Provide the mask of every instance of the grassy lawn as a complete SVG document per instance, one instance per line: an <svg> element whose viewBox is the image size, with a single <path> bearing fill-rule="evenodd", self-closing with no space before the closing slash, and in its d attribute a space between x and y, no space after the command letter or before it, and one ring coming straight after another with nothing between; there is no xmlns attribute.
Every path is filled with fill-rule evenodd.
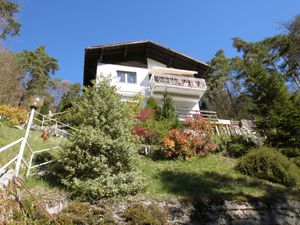
<svg viewBox="0 0 300 225"><path fill-rule="evenodd" d="M41 138L41 131L31 131L29 137L28 142L33 151L41 150L44 149L57 146L61 143L63 139L50 136L49 136L48 140L44 141ZM15 129L17 128L5 126L1 126L0 129L0 147L2 147L24 136L25 132L25 130ZM4 152L0 153L0 165L4 165L4 163L16 156L19 151L20 145L22 143L19 143L14 146L4 151ZM28 148L26 146L24 157L25 155L26 161L29 161L30 153ZM56 151L60 149L55 150Z"/></svg>
<svg viewBox="0 0 300 225"><path fill-rule="evenodd" d="M177 160L165 161L154 161L148 158L141 156L138 168L147 180L148 186L145 194L151 197L169 199L175 197L183 199L197 199L201 198L220 199L225 199L230 200L235 199L246 200L254 197L267 198L285 198L300 199L300 194L299 187L294 189L290 188L263 180L246 176L235 170L236 160L218 155L212 154L206 157L194 158L188 161Z"/></svg>
<svg viewBox="0 0 300 225"><path fill-rule="evenodd" d="M229 158L219 155L212 154L206 157L196 157L188 161L178 160L160 160L154 161L148 157L140 156L137 165L138 169L145 178L147 185L145 193L141 194L152 198L163 199L171 199L175 197L181 199L197 199L201 198L220 199L225 199L230 200L235 199L246 200L254 197L267 198L290 198L300 200L300 185L296 188L289 188L263 180L246 176L240 173L234 169L238 160ZM42 132L38 131L32 131L30 135L29 142L33 150L38 150L55 146L61 143L63 139L51 137L45 142L40 138ZM3 146L23 136L25 131L3 125L0 129L0 146ZM33 189L40 187L44 190L48 189L57 194L63 190L50 182L33 176L25 182ZM19 150L20 144L11 149L6 151L0 155L0 165L15 156ZM27 148L24 156L28 159L29 153Z"/></svg>

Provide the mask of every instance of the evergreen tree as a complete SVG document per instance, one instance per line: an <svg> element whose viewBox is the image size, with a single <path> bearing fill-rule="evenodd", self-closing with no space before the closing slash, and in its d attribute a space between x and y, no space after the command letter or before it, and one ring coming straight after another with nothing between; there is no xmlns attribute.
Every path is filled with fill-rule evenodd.
<svg viewBox="0 0 300 225"><path fill-rule="evenodd" d="M145 108L150 109L152 109L154 111L155 115L156 116L154 116L156 120L159 120L161 112L161 110L157 103L157 102L153 96L150 96L146 103L146 104Z"/></svg>
<svg viewBox="0 0 300 225"><path fill-rule="evenodd" d="M262 42L252 43L248 43L237 37L234 41L234 46L243 53L243 66L239 72L244 82L245 87L254 104L252 105L251 111L255 117L255 124L260 132L267 137L267 142L273 146L278 147L300 147L300 138L299 134L300 130L300 117L299 113L290 99L285 82L285 77L274 65L274 55L269 53L269 46L267 46Z"/></svg>
<svg viewBox="0 0 300 225"><path fill-rule="evenodd" d="M167 91L165 91L163 95L161 111L160 109L160 120L163 120L172 121L173 127L176 127L180 126L180 121L179 123L178 115L174 106L172 97L169 95Z"/></svg>
<svg viewBox="0 0 300 225"><path fill-rule="evenodd" d="M24 79L26 90L22 98L23 102L32 95L40 95L50 99L50 95L48 91L48 86L50 82L50 75L55 73L59 68L58 64L56 59L48 55L45 50L45 46L40 46L34 51L28 51L26 50L16 55L20 63L26 72Z"/></svg>
<svg viewBox="0 0 300 225"><path fill-rule="evenodd" d="M15 14L19 12L19 8L18 4L12 2L8 0L0 0L0 38L5 39L8 37L6 36L14 36L19 35L21 24L18 22L17 21Z"/></svg>
<svg viewBox="0 0 300 225"><path fill-rule="evenodd" d="M63 163L66 173L63 183L72 190L75 195L90 200L96 200L101 198L131 194L136 193L140 187L139 178L136 174L134 164L136 161L137 148L135 139L131 132L133 125L133 121L131 116L127 109L126 104L116 92L115 87L110 86L109 81L104 79L95 87L85 88L84 93L77 104L79 116L81 122L77 130L71 138L63 154Z"/></svg>

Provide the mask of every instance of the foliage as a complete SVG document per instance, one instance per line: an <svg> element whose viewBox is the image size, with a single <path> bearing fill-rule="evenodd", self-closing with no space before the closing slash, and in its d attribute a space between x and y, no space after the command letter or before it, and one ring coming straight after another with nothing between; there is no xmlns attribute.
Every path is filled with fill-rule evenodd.
<svg viewBox="0 0 300 225"><path fill-rule="evenodd" d="M127 208L124 214L124 216L126 220L126 224L135 225L149 225L147 224L156 225L162 225L167 224L167 213L165 210L161 210L158 205L152 204L147 206L141 203L135 203Z"/></svg>
<svg viewBox="0 0 300 225"><path fill-rule="evenodd" d="M126 103L127 103L128 109L130 113L132 116L133 117L134 117L140 112L142 104L143 104L144 100L143 95L142 97L141 93L138 93L138 94L131 96Z"/></svg>
<svg viewBox="0 0 300 225"><path fill-rule="evenodd" d="M210 142L217 144L218 146L217 150L218 152L222 152L226 151L231 140L231 136L229 135L225 135L225 134L223 135L213 135L212 137L212 141Z"/></svg>
<svg viewBox="0 0 300 225"><path fill-rule="evenodd" d="M23 95L24 87L23 89L22 82L24 73L24 69L20 66L14 54L8 50L0 48L0 81L1 79L0 86L0 104L7 104L11 105L16 106L20 103L21 96Z"/></svg>
<svg viewBox="0 0 300 225"><path fill-rule="evenodd" d="M145 144L156 145L160 145L162 142L164 138L172 128L174 123L170 120L159 120L151 119L144 122L144 126L150 129L150 130L153 135L149 136L145 138Z"/></svg>
<svg viewBox="0 0 300 225"><path fill-rule="evenodd" d="M79 83L75 83L73 84L69 84L68 90L64 93L63 94L60 101L58 106L57 109L58 112L63 112L66 110L72 108L70 107L74 107L74 103L80 98L81 94L81 86Z"/></svg>
<svg viewBox="0 0 300 225"><path fill-rule="evenodd" d="M40 109L40 113L45 115L49 114L50 109L50 105L51 103L47 98L43 103L43 104Z"/></svg>
<svg viewBox="0 0 300 225"><path fill-rule="evenodd" d="M116 92L115 87L112 87L107 79L103 78L95 87L89 87L84 89L84 94L78 102L78 116L81 122L77 130L71 138L64 151L62 163L66 171L66 175L63 179L64 184L72 191L74 195L88 200L93 201L102 198L117 196L122 196L136 193L141 187L139 177L135 171L134 163L136 162L137 149L136 144L136 139L131 133L133 126L133 120L127 109L126 104Z"/></svg>
<svg viewBox="0 0 300 225"><path fill-rule="evenodd" d="M284 155L286 156L292 161L299 167L300 167L300 149L298 148L283 148L285 149L280 149L280 152Z"/></svg>
<svg viewBox="0 0 300 225"><path fill-rule="evenodd" d="M9 121L8 122L9 124L14 125L19 125L25 123L27 118L27 111L24 109L18 107L14 107L9 105L0 105L0 114L1 120Z"/></svg>
<svg viewBox="0 0 300 225"><path fill-rule="evenodd" d="M297 185L299 173L299 171L295 165L285 156L281 154L278 150L266 147L261 147L251 151L240 159L237 168L238 170L247 175L253 176L271 181L283 184L287 186L293 186Z"/></svg>
<svg viewBox="0 0 300 225"><path fill-rule="evenodd" d="M21 26L19 22L18 23L15 14L19 12L19 8L18 4L15 3L10 1L11 0L1 0L0 3L0 25L1 29L0 34L0 38L5 39L8 37L6 36L14 36L19 35L20 30Z"/></svg>
<svg viewBox="0 0 300 225"><path fill-rule="evenodd" d="M237 158L242 156L246 154L250 151L250 149L255 147L257 145L249 138L247 138L243 136L232 136L230 141L228 144L226 152L230 157Z"/></svg>
<svg viewBox="0 0 300 225"><path fill-rule="evenodd" d="M88 203L87 203L76 201L72 202L58 214L56 218L59 223L62 224L96 224L99 219L99 212Z"/></svg>
<svg viewBox="0 0 300 225"><path fill-rule="evenodd" d="M48 88L48 90L50 94L53 98L53 105L56 109L57 108L63 96L67 93L72 85L77 85L75 84L71 84L70 82L59 77L49 81ZM79 89L76 94L79 95L80 93L80 89ZM80 88L80 83L79 86ZM58 111L57 109L55 110Z"/></svg>
<svg viewBox="0 0 300 225"><path fill-rule="evenodd" d="M136 115L135 120L136 118L136 123L134 127L133 128L133 134L138 136L142 139L143 139L142 141L147 138L151 138L151 136L155 135L155 132L154 132L152 127L150 126L149 125L148 121L153 119L153 114L154 114L153 110L146 108L142 109L141 109L139 113Z"/></svg>
<svg viewBox="0 0 300 225"><path fill-rule="evenodd" d="M158 120L165 120L172 121L173 123L172 128L178 128L180 125L179 118L178 120L178 115L174 106L173 100L171 96L169 95L167 91L165 91L163 95L161 111L160 109L160 119Z"/></svg>
<svg viewBox="0 0 300 225"><path fill-rule="evenodd" d="M30 51L26 50L17 54L17 59L18 57L19 62L26 71L26 75L24 79L26 90L22 100L25 102L31 95L39 95L49 97L49 94L47 89L49 84L50 78L50 74L54 74L59 68L58 64L56 59L48 55L45 50L45 46L40 46L34 51Z"/></svg>
<svg viewBox="0 0 300 225"><path fill-rule="evenodd" d="M136 116L136 127L134 132L136 135L138 131L140 137L143 136L142 141L145 144L155 145L159 145L167 134L170 129L177 128L181 129L183 125L179 122L178 115L173 105L173 100L166 91L164 95L162 108L160 108L154 98L152 97L149 98L144 109L140 109L140 112Z"/></svg>
<svg viewBox="0 0 300 225"><path fill-rule="evenodd" d="M152 96L150 96L146 103L145 109L146 108L154 110L155 116L154 116L156 120L159 120L161 112L161 110L156 101L154 97Z"/></svg>
<svg viewBox="0 0 300 225"><path fill-rule="evenodd" d="M292 103L285 84L285 76L280 69L275 66L281 61L278 53L272 54L271 55L269 45L264 42L248 43L239 38L234 38L234 45L243 55L243 65L239 72L239 76L245 81L243 83L254 104L251 111L255 117L255 123L259 132L266 136L267 138L266 142L276 147L291 146L297 147L300 143L299 133L300 131L300 111Z"/></svg>
<svg viewBox="0 0 300 225"><path fill-rule="evenodd" d="M191 118L187 117L184 123L185 127L183 131L176 129L172 129L163 140L162 145L162 151L161 153L163 158L175 158L188 159L198 154L203 155L207 155L211 151L215 150L217 147L217 145L211 143L211 128L208 122L203 119L200 115L195 115Z"/></svg>
<svg viewBox="0 0 300 225"><path fill-rule="evenodd" d="M208 72L208 81L207 79L208 91L204 94L203 100L208 110L216 111L221 118L233 118L238 119L244 118L252 119L248 109L252 104L251 100L242 90L241 84L236 77L236 71L240 64L238 58L227 58L223 50L218 50L213 59L209 62L211 66L210 70Z"/></svg>

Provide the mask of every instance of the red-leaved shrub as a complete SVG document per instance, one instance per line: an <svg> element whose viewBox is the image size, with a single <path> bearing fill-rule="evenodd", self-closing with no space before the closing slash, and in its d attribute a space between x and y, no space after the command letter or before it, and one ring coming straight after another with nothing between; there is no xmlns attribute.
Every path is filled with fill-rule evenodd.
<svg viewBox="0 0 300 225"><path fill-rule="evenodd" d="M162 145L163 149L162 154L164 158L177 158L188 159L196 155L206 155L215 150L218 146L215 144L210 143L211 139L211 128L209 123L203 118L202 118L200 114L196 114L191 117L187 117L184 122L184 130L182 131L175 129L170 130L169 132L163 140Z"/></svg>

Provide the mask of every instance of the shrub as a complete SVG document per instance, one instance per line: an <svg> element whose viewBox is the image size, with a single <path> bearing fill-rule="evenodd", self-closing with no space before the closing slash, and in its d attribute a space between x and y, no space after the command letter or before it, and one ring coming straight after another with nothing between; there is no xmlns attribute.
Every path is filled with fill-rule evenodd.
<svg viewBox="0 0 300 225"><path fill-rule="evenodd" d="M211 142L217 144L218 146L217 150L218 152L222 152L226 151L228 147L231 140L231 136L227 135L215 135L211 137L213 138L212 139Z"/></svg>
<svg viewBox="0 0 300 225"><path fill-rule="evenodd" d="M141 180L135 169L135 165L137 158L137 150L136 139L131 133L133 126L133 119L127 109L126 104L116 92L115 87L111 86L108 80L103 79L94 87L85 88L84 94L77 104L78 108L78 112L81 123L78 128L69 139L62 156L62 163L65 169L66 175L62 180L65 185L71 190L74 195L86 200L95 201L101 198L134 194L141 188Z"/></svg>
<svg viewBox="0 0 300 225"><path fill-rule="evenodd" d="M194 115L193 117L187 118L184 123L185 129L181 131L177 129L172 129L166 136L163 140L162 145L163 149L161 153L166 158L178 158L187 159L199 154L200 155L205 155L214 150L218 148L217 144L211 143L211 129L209 123L203 119L200 115Z"/></svg>
<svg viewBox="0 0 300 225"><path fill-rule="evenodd" d="M1 120L6 121L10 124L13 125L19 125L25 123L27 118L27 111L24 109L18 107L14 107L9 105L0 105L0 114Z"/></svg>
<svg viewBox="0 0 300 225"><path fill-rule="evenodd" d="M251 151L240 159L237 166L238 170L247 175L253 176L264 179L274 182L283 184L287 186L292 186L296 185L298 180L297 175L299 172L297 167L285 156L275 149L270 148L266 147L261 147Z"/></svg>
<svg viewBox="0 0 300 225"><path fill-rule="evenodd" d="M99 212L96 210L88 203L78 202L76 201L71 203L58 214L56 218L59 223L62 224L96 224L99 219Z"/></svg>
<svg viewBox="0 0 300 225"><path fill-rule="evenodd" d="M141 203L137 203L128 207L125 212L124 215L125 218L127 223L125 224L134 225L163 225L167 224L167 214L165 210L161 210L157 205L153 204L146 206Z"/></svg>
<svg viewBox="0 0 300 225"><path fill-rule="evenodd" d="M233 136L232 138L231 136L231 140L228 144L227 148L227 152L228 156L235 158L241 157L249 152L252 147L253 149L256 145L252 140L243 136Z"/></svg>
<svg viewBox="0 0 300 225"><path fill-rule="evenodd" d="M300 149L298 148L285 148L280 150L282 154L283 154L289 158L300 157Z"/></svg>
<svg viewBox="0 0 300 225"><path fill-rule="evenodd" d="M281 149L281 153L285 155L286 156L299 167L300 167L300 149L298 148L283 148L285 149Z"/></svg>

